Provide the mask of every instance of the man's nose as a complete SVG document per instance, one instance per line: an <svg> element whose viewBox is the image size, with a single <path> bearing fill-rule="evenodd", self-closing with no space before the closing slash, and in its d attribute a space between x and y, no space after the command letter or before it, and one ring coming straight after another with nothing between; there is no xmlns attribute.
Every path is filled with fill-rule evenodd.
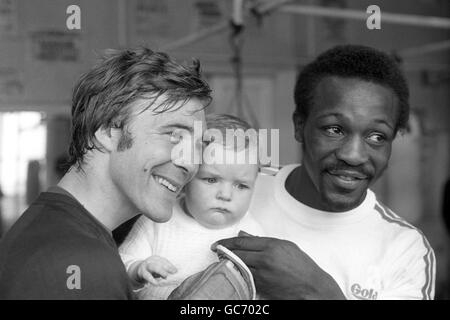
<svg viewBox="0 0 450 320"><path fill-rule="evenodd" d="M217 199L224 201L231 201L232 197L232 186L227 183L222 183L219 188L216 195Z"/></svg>
<svg viewBox="0 0 450 320"><path fill-rule="evenodd" d="M336 152L336 156L338 159L343 161L349 165L353 166L357 166L363 164L367 162L369 158L366 145L364 139L361 137L356 136L352 137L349 137L340 147Z"/></svg>

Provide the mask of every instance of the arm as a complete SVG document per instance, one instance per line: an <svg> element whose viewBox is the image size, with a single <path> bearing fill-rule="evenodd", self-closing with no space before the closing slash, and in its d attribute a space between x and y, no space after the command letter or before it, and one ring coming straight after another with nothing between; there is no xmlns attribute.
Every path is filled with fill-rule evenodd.
<svg viewBox="0 0 450 320"><path fill-rule="evenodd" d="M292 242L273 238L240 236L239 237L221 240L216 244L221 244L231 250L241 258L251 270L255 280L257 290L259 294L268 299L305 299L309 300L328 299L345 299L344 295L335 281L332 277L318 266L311 258Z"/></svg>
<svg viewBox="0 0 450 320"><path fill-rule="evenodd" d="M384 276L385 289L380 294L379 299L390 299L413 300L417 299L430 300L434 298L435 288L435 284L436 262L434 253L426 238L415 230L411 229L400 236L390 248L387 258L386 264L388 265Z"/></svg>

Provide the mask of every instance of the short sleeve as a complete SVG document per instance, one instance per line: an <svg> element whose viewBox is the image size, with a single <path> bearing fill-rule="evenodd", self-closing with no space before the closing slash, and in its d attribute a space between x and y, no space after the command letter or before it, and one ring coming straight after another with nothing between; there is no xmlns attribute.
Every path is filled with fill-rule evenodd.
<svg viewBox="0 0 450 320"><path fill-rule="evenodd" d="M384 288L381 293L379 299L389 299L414 300L418 299L425 300L429 300L434 299L435 289L435 281L436 265L434 252L425 236L419 230L411 229L400 235L392 245L388 257Z"/></svg>

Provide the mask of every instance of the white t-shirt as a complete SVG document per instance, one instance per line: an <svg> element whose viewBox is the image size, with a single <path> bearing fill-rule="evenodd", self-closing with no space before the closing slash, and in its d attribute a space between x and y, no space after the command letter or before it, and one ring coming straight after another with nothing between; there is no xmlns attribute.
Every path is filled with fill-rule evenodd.
<svg viewBox="0 0 450 320"><path fill-rule="evenodd" d="M298 165L290 165L283 168L275 175L259 175L257 181L250 212L260 224L267 236L288 240L293 242L306 253L324 270L334 278L347 299L434 299L435 259L434 253L427 240L421 232L378 201L372 191L368 190L365 200L356 208L346 212L335 213L316 210L299 202L286 191L285 184L287 177Z"/></svg>
<svg viewBox="0 0 450 320"><path fill-rule="evenodd" d="M123 243L118 249L127 271L133 262L145 259L152 255L157 255L167 259L178 269L177 273L170 275L156 286L150 284L141 289L137 290L137 294L140 299L166 299L173 290L177 287L188 277L207 268L212 263L219 261L217 255L210 250L210 246L218 240L237 236L239 231L242 230L254 235L262 235L262 229L250 214L246 214L237 224L223 229L209 229L203 226L183 211L178 201L173 210L173 215L167 223L156 223L143 216L138 219Z"/></svg>

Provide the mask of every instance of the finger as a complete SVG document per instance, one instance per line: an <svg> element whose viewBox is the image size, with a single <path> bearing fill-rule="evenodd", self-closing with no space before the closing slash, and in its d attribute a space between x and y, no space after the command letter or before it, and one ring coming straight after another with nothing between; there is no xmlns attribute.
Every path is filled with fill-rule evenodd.
<svg viewBox="0 0 450 320"><path fill-rule="evenodd" d="M211 248L214 252L217 245L220 244L227 248L231 250L239 250L256 251L260 251L265 249L271 241L275 240L271 238L261 237L250 237L246 236L244 237L237 237L219 240L212 245Z"/></svg>
<svg viewBox="0 0 450 320"><path fill-rule="evenodd" d="M158 257L158 265L160 265L166 271L171 274L175 273L178 271L176 267L166 258L158 256L154 256L157 257Z"/></svg>
<svg viewBox="0 0 450 320"><path fill-rule="evenodd" d="M157 285L158 283L158 282L149 271L145 270L143 273L142 277L143 277L145 281L154 285Z"/></svg>
<svg viewBox="0 0 450 320"><path fill-rule="evenodd" d="M178 271L176 267L171 263L167 261L169 263L164 264L164 268L169 274L173 274L177 272Z"/></svg>
<svg viewBox="0 0 450 320"><path fill-rule="evenodd" d="M148 271L155 277L161 277L165 279L169 274L165 269L163 265L161 264L157 264L150 266L149 264L147 267L147 271Z"/></svg>
<svg viewBox="0 0 450 320"><path fill-rule="evenodd" d="M261 259L261 252L255 251L234 250L233 249L233 253L237 255L245 264L247 267L256 269L259 267Z"/></svg>

